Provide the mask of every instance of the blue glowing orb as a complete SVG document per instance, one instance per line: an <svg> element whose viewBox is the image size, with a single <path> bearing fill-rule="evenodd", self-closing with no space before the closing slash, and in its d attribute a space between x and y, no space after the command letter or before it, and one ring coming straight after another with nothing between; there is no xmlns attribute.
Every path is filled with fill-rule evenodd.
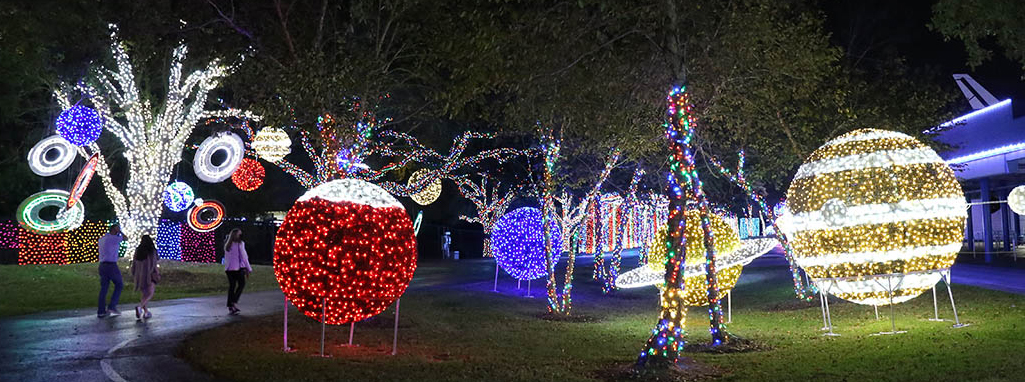
<svg viewBox="0 0 1025 382"><path fill-rule="evenodd" d="M491 235L491 248L496 260L503 270L511 276L519 280L531 280L540 278L547 275L544 252L544 240L542 228L541 213L539 209L531 207L522 207L505 214L497 221ZM561 230L558 222L554 221L549 222L552 233L552 247L556 254L555 259L556 263L561 252Z"/></svg>
<svg viewBox="0 0 1025 382"><path fill-rule="evenodd" d="M177 181L168 185L163 192L163 200L168 209L174 212L180 212L189 208L192 204L195 198L194 192L190 186L183 182Z"/></svg>
<svg viewBox="0 0 1025 382"><path fill-rule="evenodd" d="M80 146L85 146L97 140L101 133L103 125L102 119L96 110L82 105L76 105L63 111L58 117L55 123L58 134L72 144Z"/></svg>

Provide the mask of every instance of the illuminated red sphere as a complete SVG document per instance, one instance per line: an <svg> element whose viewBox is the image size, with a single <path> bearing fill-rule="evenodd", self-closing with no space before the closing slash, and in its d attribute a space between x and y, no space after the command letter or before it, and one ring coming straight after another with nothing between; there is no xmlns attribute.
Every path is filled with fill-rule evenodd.
<svg viewBox="0 0 1025 382"><path fill-rule="evenodd" d="M362 320L380 313L403 294L413 276L417 262L416 242L411 220L400 203L382 188L362 180L344 179L329 182L312 189L298 199L288 212L277 233L274 250L274 272L281 288L290 302L306 315L321 322L322 308L326 303L325 324L343 324Z"/></svg>
<svg viewBox="0 0 1025 382"><path fill-rule="evenodd" d="M232 174L231 178L236 187L243 191L252 191L257 189L263 184L266 173L263 165L254 159L248 158L243 158L236 170Z"/></svg>

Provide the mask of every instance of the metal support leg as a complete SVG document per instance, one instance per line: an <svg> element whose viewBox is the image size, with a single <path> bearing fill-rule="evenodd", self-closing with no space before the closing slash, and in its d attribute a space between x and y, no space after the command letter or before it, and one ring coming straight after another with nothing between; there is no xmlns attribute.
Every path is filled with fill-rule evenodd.
<svg viewBox="0 0 1025 382"><path fill-rule="evenodd" d="M526 297L529 298L533 298L533 296L531 294L531 280L528 280L527 294Z"/></svg>
<svg viewBox="0 0 1025 382"><path fill-rule="evenodd" d="M951 304L952 308L955 319L955 324L951 327L955 328L959 328L971 325L967 323L961 323L959 320L950 285L950 271L948 270L944 276L944 281L947 287L949 298L950 296Z"/></svg>
<svg viewBox="0 0 1025 382"><path fill-rule="evenodd" d="M828 327L828 332L823 334L825 336L839 336L841 335L833 332L833 327L831 321L831 317L828 300L828 296L823 291L823 303L824 303Z"/></svg>
<svg viewBox="0 0 1025 382"><path fill-rule="evenodd" d="M876 320L880 320L879 319L878 305L873 304L875 315Z"/></svg>
<svg viewBox="0 0 1025 382"><path fill-rule="evenodd" d="M728 306L727 313L728 311L727 318L727 323L732 323L732 290L730 290L727 294Z"/></svg>
<svg viewBox="0 0 1025 382"><path fill-rule="evenodd" d="M935 284L932 288L932 294L934 306L934 317L933 319L929 319L929 321L945 321L938 317L938 307L936 291Z"/></svg>
<svg viewBox="0 0 1025 382"><path fill-rule="evenodd" d="M325 344L326 322L326 297L322 297L322 317L321 321L322 325L321 337L320 356L323 357L327 357L324 350Z"/></svg>
<svg viewBox="0 0 1025 382"><path fill-rule="evenodd" d="M395 310L394 330L393 337L393 346L392 350L391 355L397 355L397 339L398 331L399 315L400 299L396 299Z"/></svg>
<svg viewBox="0 0 1025 382"><path fill-rule="evenodd" d="M496 266L494 282L493 292L497 292L497 281L499 273L499 265L496 260L495 264Z"/></svg>
<svg viewBox="0 0 1025 382"><path fill-rule="evenodd" d="M351 322L350 325L350 334L348 344L348 346L353 346L354 330L354 326L355 322Z"/></svg>
<svg viewBox="0 0 1025 382"><path fill-rule="evenodd" d="M883 332L872 334L873 335L886 335L906 333L906 331L900 331L896 330L895 321L895 309L893 299L894 291L891 278L887 276L887 287L889 298L889 303L891 323L891 331L887 332ZM903 278L901 282L903 282Z"/></svg>
<svg viewBox="0 0 1025 382"><path fill-rule="evenodd" d="M521 288L521 281L523 280L517 280L517 290L520 290Z"/></svg>
<svg viewBox="0 0 1025 382"><path fill-rule="evenodd" d="M823 291L820 290L820 307L822 315L823 321L823 327L819 330L826 331L824 330L829 330L829 328L826 316L825 300L825 296Z"/></svg>
<svg viewBox="0 0 1025 382"><path fill-rule="evenodd" d="M283 330L283 352L291 352L292 350L288 345L288 301L286 296L284 299Z"/></svg>

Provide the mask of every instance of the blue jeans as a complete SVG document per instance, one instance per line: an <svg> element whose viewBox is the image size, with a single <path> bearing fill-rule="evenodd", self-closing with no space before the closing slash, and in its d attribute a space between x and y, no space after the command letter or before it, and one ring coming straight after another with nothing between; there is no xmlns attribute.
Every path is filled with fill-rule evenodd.
<svg viewBox="0 0 1025 382"><path fill-rule="evenodd" d="M109 309L116 309L123 286L122 275L116 263L110 262L102 262L99 264L100 286L101 286L98 301L98 314L103 314ZM114 289L108 306L105 302L108 288L112 281L114 285Z"/></svg>

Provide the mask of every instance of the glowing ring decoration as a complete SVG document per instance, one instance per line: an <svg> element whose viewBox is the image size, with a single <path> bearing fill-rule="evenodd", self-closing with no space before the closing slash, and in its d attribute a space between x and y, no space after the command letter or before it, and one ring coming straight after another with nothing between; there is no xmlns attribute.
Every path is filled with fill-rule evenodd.
<svg viewBox="0 0 1025 382"><path fill-rule="evenodd" d="M76 147L60 136L58 135L52 135L41 140L31 149L28 155L28 159L30 168L34 173L40 176L52 176L62 172L68 168L73 162L75 158ZM53 159L48 159L48 154L56 150L56 157Z"/></svg>
<svg viewBox="0 0 1025 382"><path fill-rule="evenodd" d="M532 207L522 207L505 214L496 222L491 235L491 248L497 262L506 273L518 280L532 280L547 276L547 270L545 265L544 242L540 210ZM551 228L553 239L552 248L561 253L561 228L557 222L551 221Z"/></svg>
<svg viewBox="0 0 1025 382"><path fill-rule="evenodd" d="M187 184L183 182L177 181L166 186L163 192L163 201L166 207L173 212L180 212L186 210L193 204L195 197L193 189Z"/></svg>
<svg viewBox="0 0 1025 382"><path fill-rule="evenodd" d="M307 316L327 324L338 325L362 320L382 312L405 292L415 271L417 263L416 241L411 220L400 202L379 186L358 179L343 179L329 182L313 188L297 200L287 213L276 235L273 265L276 278L288 301Z"/></svg>
<svg viewBox="0 0 1025 382"><path fill-rule="evenodd" d="M1020 215L1025 213L1025 186L1016 186L1009 194L1007 200L1009 207L1016 213Z"/></svg>
<svg viewBox="0 0 1025 382"><path fill-rule="evenodd" d="M415 202L421 205L427 205L432 203L438 199L442 190L442 183L440 177L435 177L434 180L422 187L420 191L413 193L411 188L428 175L430 171L426 169L421 169L414 172L409 178L407 182L407 186L410 190L410 198Z"/></svg>
<svg viewBox="0 0 1025 382"><path fill-rule="evenodd" d="M99 159L98 154L93 154L87 161L78 175L74 184L71 189L70 195L65 209L71 209L81 198L88 186L94 174Z"/></svg>
<svg viewBox="0 0 1025 382"><path fill-rule="evenodd" d="M273 163L280 161L291 152L291 141L288 135L283 129L274 127L266 126L256 133L251 146L256 152L259 157Z"/></svg>
<svg viewBox="0 0 1025 382"><path fill-rule="evenodd" d="M55 123L56 130L58 134L72 144L79 146L85 146L96 141L100 136L103 126L103 121L97 111L91 108L80 105L75 105L70 108L65 110L60 114Z"/></svg>
<svg viewBox="0 0 1025 382"><path fill-rule="evenodd" d="M35 233L45 235L73 230L81 225L84 219L84 203L75 203L71 209L64 209L68 203L69 193L62 190L48 190L31 195L20 204L17 210L16 217L19 224L25 229ZM54 220L45 220L39 214L46 207L56 207L63 209Z"/></svg>
<svg viewBox="0 0 1025 382"><path fill-rule="evenodd" d="M197 177L206 182L211 183L218 183L230 177L238 167L243 158L244 152L244 145L242 140L236 135L229 132L225 132L206 138L200 145L195 154L193 165ZM215 165L211 162L214 154L223 150L227 157L221 164Z"/></svg>
<svg viewBox="0 0 1025 382"><path fill-rule="evenodd" d="M224 206L219 202L212 200L207 200L191 208L189 212L188 219L189 226L195 231L200 232L209 232L215 230L223 221L225 214ZM214 213L214 218L204 218L205 213L212 210Z"/></svg>
<svg viewBox="0 0 1025 382"><path fill-rule="evenodd" d="M418 235L419 230L422 222L423 216L423 210L419 211L417 216L414 221L413 226L414 231L414 235Z"/></svg>
<svg viewBox="0 0 1025 382"><path fill-rule="evenodd" d="M245 157L231 176L232 182L237 188L243 191L253 191L257 189L263 184L266 173L262 164L257 160Z"/></svg>

